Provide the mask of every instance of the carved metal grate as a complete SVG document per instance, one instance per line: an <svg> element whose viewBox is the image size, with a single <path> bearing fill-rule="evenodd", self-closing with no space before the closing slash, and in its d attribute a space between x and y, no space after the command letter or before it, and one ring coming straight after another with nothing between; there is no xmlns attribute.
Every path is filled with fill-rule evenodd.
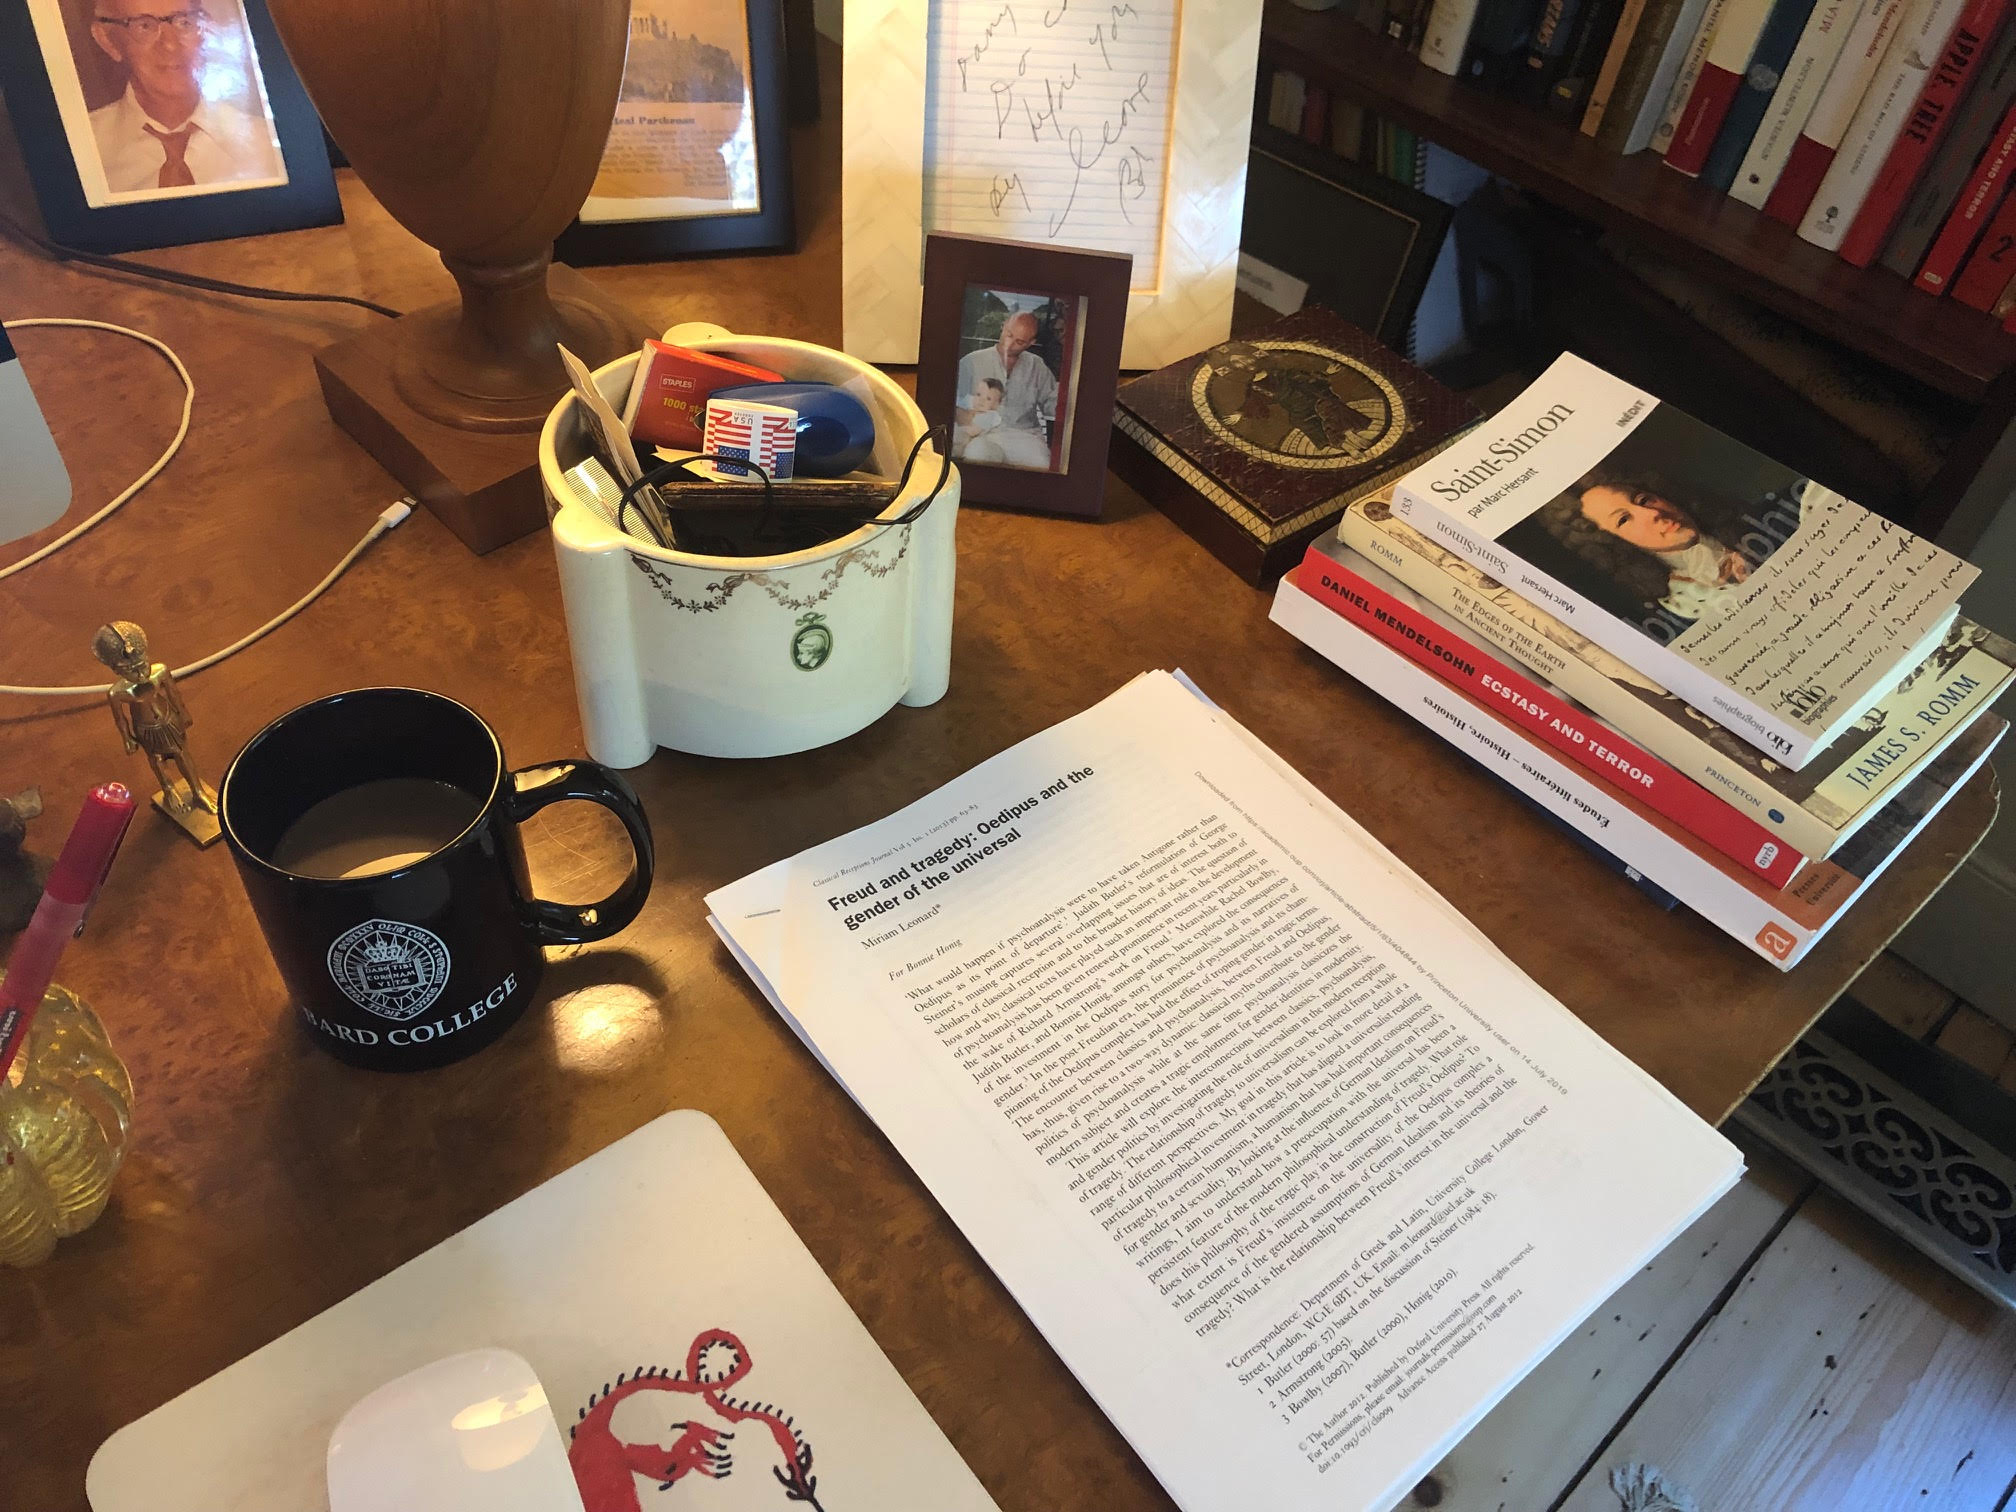
<svg viewBox="0 0 2016 1512"><path fill-rule="evenodd" d="M2016 1310L2016 1163L1957 1120L1816 1029L1801 1039L1734 1114L1744 1128L1761 1136L1937 1262L1999 1302Z"/></svg>

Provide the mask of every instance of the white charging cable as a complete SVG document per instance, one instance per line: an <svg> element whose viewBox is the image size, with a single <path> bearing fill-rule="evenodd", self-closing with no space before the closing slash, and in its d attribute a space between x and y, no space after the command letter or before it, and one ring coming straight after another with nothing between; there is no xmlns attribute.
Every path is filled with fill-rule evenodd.
<svg viewBox="0 0 2016 1512"><path fill-rule="evenodd" d="M165 468L185 440L190 426L195 391L192 377L175 352L156 337L113 323L77 318L35 318L3 322L6 329L65 327L102 330L134 338L158 350L174 368L185 389L177 431L165 450L135 481L87 519L21 560L0 568L1 581L62 549L117 511ZM320 582L288 609L229 646L173 672L178 679L185 678L212 667L270 634L312 604L380 537L401 523L411 513L412 499L399 500L381 512L368 531ZM0 685L0 694L22 696L70 696L99 695L110 691L112 683L63 687Z"/></svg>
<svg viewBox="0 0 2016 1512"><path fill-rule="evenodd" d="M0 569L0 580L10 577L62 549L117 511L165 468L179 450L190 428L195 390L192 377L175 352L158 338L117 324L78 318L35 318L3 322L7 330L38 327L61 327L105 330L138 340L160 351L173 368L185 387L178 426L170 443L150 467L106 505L78 525L22 559Z"/></svg>

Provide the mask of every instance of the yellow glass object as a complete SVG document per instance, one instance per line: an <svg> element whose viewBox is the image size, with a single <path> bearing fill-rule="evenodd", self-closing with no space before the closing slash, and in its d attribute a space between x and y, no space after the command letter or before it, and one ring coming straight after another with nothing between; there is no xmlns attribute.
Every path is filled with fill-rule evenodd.
<svg viewBox="0 0 2016 1512"><path fill-rule="evenodd" d="M47 1260L58 1240L83 1231L103 1213L128 1142L132 1092L129 1074L112 1048L101 1021L83 1001L61 985L52 985L43 999L26 1044L0 1087L0 1264L24 1268Z"/></svg>

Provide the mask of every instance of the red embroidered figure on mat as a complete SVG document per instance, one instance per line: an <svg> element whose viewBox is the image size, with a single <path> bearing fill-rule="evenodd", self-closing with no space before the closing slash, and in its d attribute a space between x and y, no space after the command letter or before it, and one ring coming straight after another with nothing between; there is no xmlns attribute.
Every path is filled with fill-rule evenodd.
<svg viewBox="0 0 2016 1512"><path fill-rule="evenodd" d="M708 1329L693 1339L683 1372L651 1367L621 1376L590 1399L570 1433L570 1462L586 1512L644 1512L633 1477L654 1478L663 1492L690 1474L720 1480L733 1473L733 1441L741 1424L768 1435L785 1462L771 1469L789 1501L806 1503L815 1512L824 1512L816 1496L812 1449L787 1416L771 1405L734 1400L723 1393L748 1375L753 1361L739 1338L724 1329ZM644 1392L670 1393L675 1416L662 1431L679 1433L668 1448L660 1437L628 1443L613 1422L617 1407ZM698 1420L679 1420L689 1407L728 1421L726 1430Z"/></svg>

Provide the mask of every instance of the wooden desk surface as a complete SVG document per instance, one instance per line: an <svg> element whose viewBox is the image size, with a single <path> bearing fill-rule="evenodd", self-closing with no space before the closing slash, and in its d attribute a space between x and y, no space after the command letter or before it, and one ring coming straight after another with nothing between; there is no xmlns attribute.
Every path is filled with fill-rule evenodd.
<svg viewBox="0 0 2016 1512"><path fill-rule="evenodd" d="M136 1134L110 1211L39 1270L0 1273L0 1501L37 1512L81 1509L87 1459L107 1434L666 1109L690 1105L713 1114L959 1450L1008 1512L1168 1507L1162 1492L891 1149L750 987L704 925L704 891L907 803L1001 748L1082 708L1144 667L1182 667L1477 921L1523 968L1705 1117L1719 1120L1979 842L1997 807L1992 775L1973 781L1803 967L1783 976L1684 911L1663 914L1444 745L1266 622L1267 602L1116 482L1103 523L965 512L951 694L934 708L897 710L854 738L802 756L737 764L662 753L632 775L657 825L661 871L645 915L618 940L555 959L544 1004L481 1056L436 1073L387 1077L343 1068L303 1041L223 847L202 853L144 813L91 926L61 970L105 1018L137 1084ZM5 316L98 316L158 333L183 355L198 385L194 426L180 457L122 515L0 590L0 681L92 683L91 632L114 616L139 620L171 664L195 659L261 623L316 581L399 491L324 415L309 355L372 315L195 295L53 267L0 240ZM348 686L403 682L453 693L496 724L515 765L582 751L552 554L537 535L479 560L423 511L377 546L324 601L268 641L188 683L195 755L214 780L240 741L285 707ZM801 140L802 251L791 256L594 273L656 326L691 317L838 344L838 237L833 133ZM156 354L109 334L21 331L17 343L73 471L77 519L141 471L171 434L179 386ZM446 296L446 275L346 176L347 226L157 254L160 261L221 276L364 295L404 308ZM30 841L51 852L89 783L137 776L99 703L0 700L0 792L41 783L52 808ZM529 839L540 881L586 899L606 836L598 814L562 811Z"/></svg>

